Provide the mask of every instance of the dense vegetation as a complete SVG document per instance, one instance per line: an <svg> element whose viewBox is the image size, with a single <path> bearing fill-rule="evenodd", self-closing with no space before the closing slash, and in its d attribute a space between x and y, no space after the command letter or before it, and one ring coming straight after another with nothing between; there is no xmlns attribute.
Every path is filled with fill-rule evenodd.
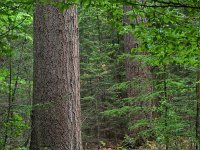
<svg viewBox="0 0 200 150"><path fill-rule="evenodd" d="M115 149L162 149L173 150L200 149L200 63L199 59L200 55L200 0L154 0L144 1L126 0L107 0L103 1L81 0L73 0L66 2L54 2L47 0L40 5L52 5L60 9L61 13L75 3L78 7L79 16L81 93L82 135L83 147L88 150L99 149L105 147ZM0 121L0 149L28 149L30 140L31 128L31 111L34 106L32 106L33 65L33 57L32 52L33 46L33 20L34 2L30 0L5 0L0 2ZM127 37L132 40L130 49L127 50Z"/></svg>

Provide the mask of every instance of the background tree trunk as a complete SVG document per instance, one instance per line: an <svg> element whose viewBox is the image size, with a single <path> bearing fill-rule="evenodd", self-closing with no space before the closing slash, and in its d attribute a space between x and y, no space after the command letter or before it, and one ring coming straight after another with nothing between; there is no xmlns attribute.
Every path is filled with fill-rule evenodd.
<svg viewBox="0 0 200 150"><path fill-rule="evenodd" d="M126 77L127 81L130 81L130 84L127 92L127 96L131 98L132 97L137 97L142 95L140 94L147 94L147 93L152 91L152 88L150 84L144 81L146 80L147 82L147 78L150 78L150 68L147 66L142 66L142 62L136 58L127 58L125 62ZM132 48L136 48L138 47L138 43L137 38L132 35L132 33L126 33L124 36L124 49L125 53L130 54L131 54L131 50ZM152 117L152 113L148 113L144 112L141 111L136 114L134 114L131 118L134 122L139 120L142 119L151 119ZM140 23L141 22L146 22L146 18L142 18L139 16L135 19L134 20L130 20L129 16L126 14L125 15L123 20L125 25L136 24ZM143 101L142 99L142 101L134 103L134 106L143 108L144 107L150 107L151 105L151 101ZM132 6L125 6L127 5L123 6L124 13L126 13L130 11L133 9ZM140 53L136 52L135 55L145 55L145 53ZM137 134L137 131L135 131L136 133L134 134Z"/></svg>
<svg viewBox="0 0 200 150"><path fill-rule="evenodd" d="M79 68L79 47L78 32L77 11L75 7L73 6L63 12L56 8L50 5L40 5L38 4L35 9L34 20L34 58L33 101L32 124L32 128L30 150L37 150L46 147L52 150L82 150L80 124L80 92L79 75L80 77Z"/></svg>
<svg viewBox="0 0 200 150"><path fill-rule="evenodd" d="M199 84L200 80L200 71L198 67L197 74L197 82L198 82L196 86L196 93L197 97L196 108L196 141L197 139L196 150L198 150L200 148L199 143L200 145L200 136L199 132L200 132L199 130L200 126L199 128L200 122L200 117L199 119L200 113L200 82Z"/></svg>

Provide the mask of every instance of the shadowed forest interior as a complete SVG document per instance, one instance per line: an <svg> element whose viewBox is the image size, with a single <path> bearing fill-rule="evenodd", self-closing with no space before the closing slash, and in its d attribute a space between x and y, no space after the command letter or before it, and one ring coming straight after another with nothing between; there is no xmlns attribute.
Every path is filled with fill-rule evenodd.
<svg viewBox="0 0 200 150"><path fill-rule="evenodd" d="M200 150L200 0L66 0L0 0L0 150L104 150Z"/></svg>

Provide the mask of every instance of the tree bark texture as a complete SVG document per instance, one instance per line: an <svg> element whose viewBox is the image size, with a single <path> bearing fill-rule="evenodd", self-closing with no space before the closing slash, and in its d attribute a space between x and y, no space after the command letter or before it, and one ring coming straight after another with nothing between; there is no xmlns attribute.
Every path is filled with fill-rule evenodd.
<svg viewBox="0 0 200 150"><path fill-rule="evenodd" d="M30 148L32 150L38 150L46 148L52 150L82 150L80 125L81 127L80 116L80 86L79 55L79 39L78 30L77 11L75 6L72 6L68 9L62 12L57 8L50 5L41 5L37 4L35 8L34 19L34 58L33 101L32 124L32 128Z"/></svg>

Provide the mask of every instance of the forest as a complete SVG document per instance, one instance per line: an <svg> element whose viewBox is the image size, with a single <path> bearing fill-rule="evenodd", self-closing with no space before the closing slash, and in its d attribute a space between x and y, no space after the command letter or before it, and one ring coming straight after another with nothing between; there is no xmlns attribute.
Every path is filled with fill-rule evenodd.
<svg viewBox="0 0 200 150"><path fill-rule="evenodd" d="M0 150L200 150L200 0L0 0Z"/></svg>

